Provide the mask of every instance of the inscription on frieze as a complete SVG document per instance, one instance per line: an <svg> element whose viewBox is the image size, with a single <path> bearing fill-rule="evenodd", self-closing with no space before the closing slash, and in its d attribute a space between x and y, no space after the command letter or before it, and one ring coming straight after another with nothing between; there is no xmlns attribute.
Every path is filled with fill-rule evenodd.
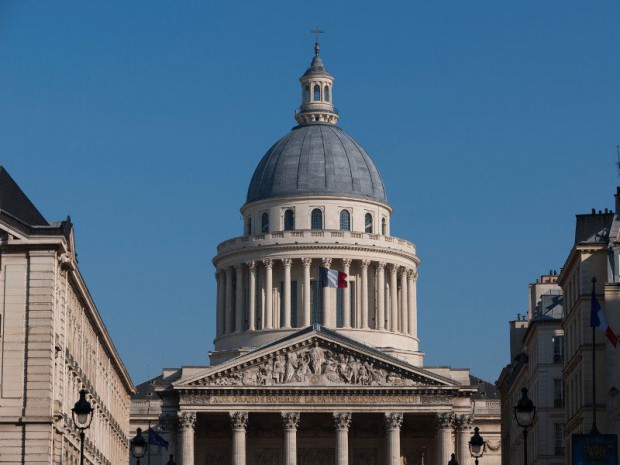
<svg viewBox="0 0 620 465"><path fill-rule="evenodd" d="M346 404L398 404L415 405L424 404L437 405L450 404L451 400L449 396L396 395L330 395L321 395L317 394L301 395L221 395L199 394L181 394L180 404L202 405L243 404L300 404L304 405L325 404L333 405Z"/></svg>

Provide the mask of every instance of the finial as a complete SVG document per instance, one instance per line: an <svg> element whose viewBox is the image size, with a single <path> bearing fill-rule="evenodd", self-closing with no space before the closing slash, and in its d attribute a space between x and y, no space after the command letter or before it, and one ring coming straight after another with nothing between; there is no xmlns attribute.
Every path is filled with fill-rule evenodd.
<svg viewBox="0 0 620 465"><path fill-rule="evenodd" d="M319 42L319 34L325 32L324 30L320 30L318 24L316 28L317 29L309 31L312 32L310 33L316 34L315 49L314 47L315 52L315 56L318 56L319 54L320 49Z"/></svg>

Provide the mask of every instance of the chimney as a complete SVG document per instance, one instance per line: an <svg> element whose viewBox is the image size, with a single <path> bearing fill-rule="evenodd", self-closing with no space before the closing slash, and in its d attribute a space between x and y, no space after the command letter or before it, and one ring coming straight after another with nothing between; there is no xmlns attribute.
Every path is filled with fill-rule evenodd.
<svg viewBox="0 0 620 465"><path fill-rule="evenodd" d="M617 191L615 195L615 210L616 214L620 214L620 185L618 188L617 186Z"/></svg>

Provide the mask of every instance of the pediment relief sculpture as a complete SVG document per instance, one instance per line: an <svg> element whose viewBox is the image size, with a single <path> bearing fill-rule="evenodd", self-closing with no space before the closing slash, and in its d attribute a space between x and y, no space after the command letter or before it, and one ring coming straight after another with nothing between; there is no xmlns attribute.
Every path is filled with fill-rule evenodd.
<svg viewBox="0 0 620 465"><path fill-rule="evenodd" d="M369 386L410 386L439 385L437 381L402 370L378 360L337 346L323 346L317 338L299 346L291 347L238 366L209 375L189 384L195 386L276 386L280 385L303 386L344 385Z"/></svg>

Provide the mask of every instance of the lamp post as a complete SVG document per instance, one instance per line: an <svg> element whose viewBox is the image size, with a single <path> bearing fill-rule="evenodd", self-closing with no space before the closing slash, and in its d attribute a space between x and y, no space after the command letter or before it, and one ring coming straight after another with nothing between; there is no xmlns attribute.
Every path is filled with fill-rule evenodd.
<svg viewBox="0 0 620 465"><path fill-rule="evenodd" d="M173 454L170 454L169 460L168 461L166 465L176 465L176 463L173 459Z"/></svg>
<svg viewBox="0 0 620 465"><path fill-rule="evenodd" d="M458 465L458 460L457 462L456 457L454 453L453 454L452 452L450 462L449 460L448 465Z"/></svg>
<svg viewBox="0 0 620 465"><path fill-rule="evenodd" d="M72 409L72 417L74 422L80 431L80 465L84 465L84 445L85 435L84 431L89 428L92 420L93 412L93 408L86 398L87 391L83 389L80 392L80 397Z"/></svg>
<svg viewBox="0 0 620 465"><path fill-rule="evenodd" d="M479 427L474 427L474 433L469 442L469 447L471 456L475 458L475 465L478 465L478 459L484 454L485 450L485 443L483 437L479 433Z"/></svg>
<svg viewBox="0 0 620 465"><path fill-rule="evenodd" d="M130 445L132 455L136 460L137 465L141 464L140 463L140 459L145 455L147 449L145 440L142 435L142 431L141 428L137 428L136 436L131 440Z"/></svg>
<svg viewBox="0 0 620 465"><path fill-rule="evenodd" d="M523 387L521 391L523 396L519 400L514 408L514 415L518 425L523 428L524 450L524 465L527 465L527 440L528 428L533 424L536 414L536 408L531 399L529 399L527 395L528 389Z"/></svg>

